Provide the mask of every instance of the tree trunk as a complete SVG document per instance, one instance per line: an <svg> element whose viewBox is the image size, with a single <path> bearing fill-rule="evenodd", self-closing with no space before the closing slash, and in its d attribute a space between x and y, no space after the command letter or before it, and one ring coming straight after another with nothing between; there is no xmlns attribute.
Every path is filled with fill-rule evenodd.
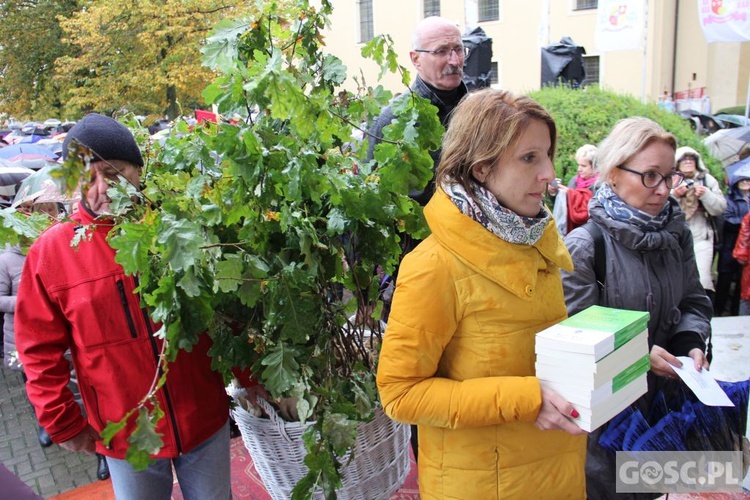
<svg viewBox="0 0 750 500"><path fill-rule="evenodd" d="M174 85L167 85L166 90L167 108L165 109L165 113L170 121L178 116L180 111L178 106L176 93L176 89Z"/></svg>

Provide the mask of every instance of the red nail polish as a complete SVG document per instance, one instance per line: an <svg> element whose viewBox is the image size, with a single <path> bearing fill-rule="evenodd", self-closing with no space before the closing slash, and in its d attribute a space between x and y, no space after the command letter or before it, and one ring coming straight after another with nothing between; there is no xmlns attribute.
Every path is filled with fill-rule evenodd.
<svg viewBox="0 0 750 500"><path fill-rule="evenodd" d="M573 409L570 414L573 418L578 418L580 416L577 410L575 409Z"/></svg>

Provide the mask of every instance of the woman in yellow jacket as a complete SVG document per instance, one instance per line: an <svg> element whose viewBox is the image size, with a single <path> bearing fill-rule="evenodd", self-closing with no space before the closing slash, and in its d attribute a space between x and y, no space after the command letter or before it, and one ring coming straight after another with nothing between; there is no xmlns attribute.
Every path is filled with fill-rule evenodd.
<svg viewBox="0 0 750 500"><path fill-rule="evenodd" d="M403 259L378 367L377 382L385 412L396 421L419 425L419 484L422 499L585 498L585 435L574 423L578 413L559 395L541 387L534 370L534 334L567 317L559 268L572 269L571 259L542 200L548 183L556 176L552 164L556 141L556 126L548 112L530 98L490 89L468 95L457 107L444 140L442 157L436 179L437 191L424 210L432 234Z"/></svg>

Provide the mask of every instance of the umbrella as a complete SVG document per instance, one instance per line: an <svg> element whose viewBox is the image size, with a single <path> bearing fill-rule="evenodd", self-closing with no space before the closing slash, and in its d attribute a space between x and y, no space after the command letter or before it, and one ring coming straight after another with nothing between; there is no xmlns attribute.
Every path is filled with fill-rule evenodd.
<svg viewBox="0 0 750 500"><path fill-rule="evenodd" d="M51 166L46 166L30 175L25 179L21 183L12 206L15 207L27 201L33 201L37 203L55 202L60 203L71 203L80 199L80 194L77 190L71 197L64 194L63 180L51 177L50 172L57 167Z"/></svg>
<svg viewBox="0 0 750 500"><path fill-rule="evenodd" d="M750 178L750 157L749 157L737 162L725 168L727 175L728 182L729 186L733 186L739 178Z"/></svg>
<svg viewBox="0 0 750 500"><path fill-rule="evenodd" d="M16 193L16 185L35 172L30 169L13 165L7 165L5 161L0 160L0 195L11 197Z"/></svg>
<svg viewBox="0 0 750 500"><path fill-rule="evenodd" d="M44 155L28 153L22 153L6 159L6 162L19 166L29 168L34 170L38 170L52 163L56 163L51 157Z"/></svg>
<svg viewBox="0 0 750 500"><path fill-rule="evenodd" d="M698 120L700 124L698 132L706 131L713 132L723 129L723 124L718 121L715 116L707 115L691 109L687 109L680 112L681 115L688 119L693 123L695 123L694 119Z"/></svg>
<svg viewBox="0 0 750 500"><path fill-rule="evenodd" d="M750 126L745 127L729 128L720 130L703 139L703 143L707 146L711 154L717 159L721 161L723 165L730 165L738 160L737 155L745 144L750 143Z"/></svg>
<svg viewBox="0 0 750 500"><path fill-rule="evenodd" d="M25 154L37 155L42 156L51 160L55 160L56 156L49 147L47 147L35 144L25 144L14 144L1 148L0 149L0 159L8 159Z"/></svg>

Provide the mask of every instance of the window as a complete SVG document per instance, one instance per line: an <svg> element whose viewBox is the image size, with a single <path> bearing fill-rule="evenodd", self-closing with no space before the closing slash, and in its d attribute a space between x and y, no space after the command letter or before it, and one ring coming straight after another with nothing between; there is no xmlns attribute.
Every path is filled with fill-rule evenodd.
<svg viewBox="0 0 750 500"><path fill-rule="evenodd" d="M479 0L479 6L478 18L479 22L491 21L495 21L499 20L499 0Z"/></svg>
<svg viewBox="0 0 750 500"><path fill-rule="evenodd" d="M600 56L583 56L583 64L586 76L583 83L584 85L599 84L600 82Z"/></svg>
<svg viewBox="0 0 750 500"><path fill-rule="evenodd" d="M363 43L371 40L374 36L373 10L372 5L372 0L358 0L359 22L359 43Z"/></svg>
<svg viewBox="0 0 750 500"><path fill-rule="evenodd" d="M598 0L576 0L575 10L581 10L598 9Z"/></svg>
<svg viewBox="0 0 750 500"><path fill-rule="evenodd" d="M491 61L491 66L490 85L495 85L499 84L498 63L498 62L493 61L492 63Z"/></svg>
<svg viewBox="0 0 750 500"><path fill-rule="evenodd" d="M433 16L440 16L440 0L424 0L424 16L425 18Z"/></svg>

